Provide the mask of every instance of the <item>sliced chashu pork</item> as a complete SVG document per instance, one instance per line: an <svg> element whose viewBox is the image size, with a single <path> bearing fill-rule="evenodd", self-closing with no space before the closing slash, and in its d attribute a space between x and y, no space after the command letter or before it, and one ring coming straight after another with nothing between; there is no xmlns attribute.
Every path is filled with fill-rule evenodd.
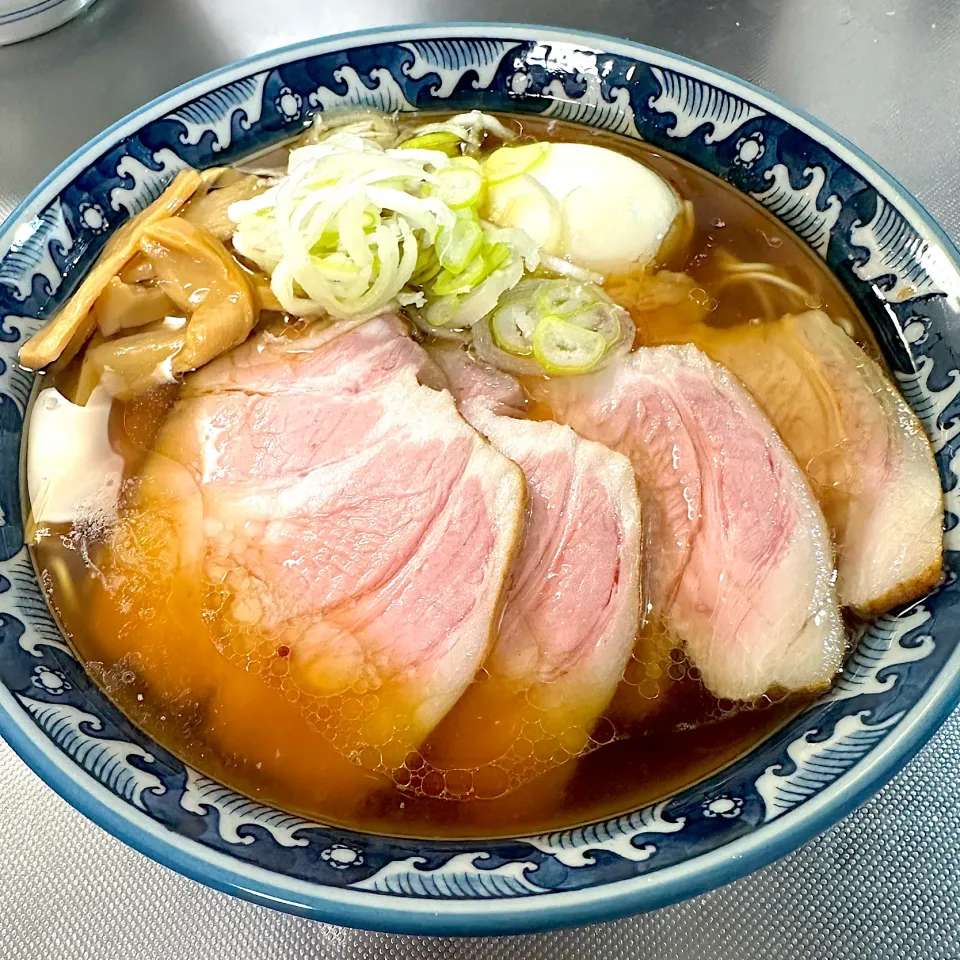
<svg viewBox="0 0 960 960"><path fill-rule="evenodd" d="M704 326L696 337L702 348L738 376L760 404L807 475L835 537L840 601L865 615L878 613L923 594L939 580L942 563L943 502L939 476L929 443L915 415L873 359L822 312L814 311L773 321L721 329Z"/></svg>
<svg viewBox="0 0 960 960"><path fill-rule="evenodd" d="M498 638L485 663L485 677L468 690L428 745L427 759L439 766L479 767L496 761L511 785L585 750L597 720L613 696L634 643L640 619L640 508L633 469L626 457L578 436L568 427L550 421L539 422L516 418L526 401L517 381L454 347L439 346L429 351L448 379L462 413L499 451L521 466L527 481L529 508L525 538L513 569ZM488 772L489 785L497 780Z"/></svg>
<svg viewBox="0 0 960 960"><path fill-rule="evenodd" d="M149 516L169 509L170 497L151 492L175 482L187 490L178 500L191 505L190 524L178 532L188 546L167 575L181 593L200 590L206 629L225 655L286 690L327 733L335 748L371 769L394 769L426 737L458 699L485 658L499 617L501 592L522 532L525 499L523 475L460 417L449 394L421 385L417 377L427 358L394 318L378 318L325 344L323 334L292 342L261 335L189 378L144 470L141 490L101 563L113 578L146 566L154 549Z"/></svg>
<svg viewBox="0 0 960 960"><path fill-rule="evenodd" d="M629 456L636 470L650 535L647 571L648 598L654 613L663 616L698 668L708 689L720 698L751 699L773 688L800 689L829 683L843 659L844 633L832 583L833 565L827 526L801 471L755 403L729 373L692 346L640 349L596 374L541 381L533 388L552 408L557 419Z"/></svg>

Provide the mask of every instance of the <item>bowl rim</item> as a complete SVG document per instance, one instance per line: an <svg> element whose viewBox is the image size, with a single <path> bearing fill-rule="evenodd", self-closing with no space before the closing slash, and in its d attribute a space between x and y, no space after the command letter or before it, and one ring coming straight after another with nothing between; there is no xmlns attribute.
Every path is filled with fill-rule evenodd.
<svg viewBox="0 0 960 960"><path fill-rule="evenodd" d="M890 734L861 761L811 799L776 819L713 851L639 877L586 888L510 899L478 900L417 899L325 886L250 865L179 835L119 799L73 762L67 763L54 743L31 729L31 721L7 688L0 685L0 735L42 780L79 812L125 843L167 867L218 890L289 913L346 926L394 933L475 936L534 932L600 922L666 906L747 875L794 850L850 813L902 769L960 701L960 648L958 644L925 693ZM830 149L893 201L915 229L943 248L953 268L960 274L960 251L924 207L892 175L853 144L808 113L727 72L647 44L586 31L520 23L468 21L390 25L304 40L239 60L181 84L126 115L72 153L38 184L0 225L0 257L6 252L19 225L35 217L70 181L75 168L86 159L95 159L102 144L113 144L185 102L259 69L269 69L308 55L380 42L405 42L422 38L477 37L597 44L606 52L636 57L665 68L680 66L685 73L711 84L721 80L724 88L779 116Z"/></svg>

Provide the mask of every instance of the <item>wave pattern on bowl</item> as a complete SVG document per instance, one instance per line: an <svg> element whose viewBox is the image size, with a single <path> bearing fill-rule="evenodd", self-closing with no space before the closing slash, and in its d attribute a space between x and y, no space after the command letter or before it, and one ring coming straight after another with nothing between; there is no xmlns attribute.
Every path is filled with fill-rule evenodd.
<svg viewBox="0 0 960 960"><path fill-rule="evenodd" d="M750 101L746 87L732 91L705 81L702 69L652 51L617 44L611 54L571 38L542 40L483 36L480 28L463 27L462 35L376 40L339 50L335 39L281 54L229 82L203 81L139 130L80 156L58 182L59 189L35 215L9 223L0 243L0 622L0 681L11 695L4 709L26 711L34 738L48 738L75 764L127 806L177 834L201 861L204 849L233 857L241 879L246 865L319 885L316 889L347 888L400 898L471 901L577 891L594 896L601 887L683 864L695 875L697 858L795 813L864 763L927 697L954 652L957 554L948 552L946 581L921 603L882 618L866 630L834 690L733 766L651 808L597 824L543 836L494 841L414 841L370 836L311 823L243 798L188 768L133 727L95 687L62 639L40 591L23 540L18 489L21 432L31 380L14 364L19 341L37 329L92 262L111 229L151 201L179 167L221 164L291 136L316 110L463 108L538 113L639 137L697 164L756 198L821 254L861 306L905 392L933 441L947 500L947 547L958 550L960 423L960 337L945 332L957 309L960 277L945 248L892 200L822 132ZM519 926L534 927L564 922L541 913ZM62 679L61 686L34 683L39 669ZM659 901L697 886L689 877ZM290 897L308 912L316 903Z"/></svg>

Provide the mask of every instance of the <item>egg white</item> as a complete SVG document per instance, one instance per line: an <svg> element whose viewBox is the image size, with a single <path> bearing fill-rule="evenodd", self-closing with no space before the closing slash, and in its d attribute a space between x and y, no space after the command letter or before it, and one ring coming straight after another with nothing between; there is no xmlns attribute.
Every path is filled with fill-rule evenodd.
<svg viewBox="0 0 960 960"><path fill-rule="evenodd" d="M519 176L488 185L486 216L499 226L520 228L529 234L545 252L599 273L620 273L655 262L664 239L681 210L681 201L672 187L655 172L629 157L598 145L578 143L554 143L532 167Z"/></svg>

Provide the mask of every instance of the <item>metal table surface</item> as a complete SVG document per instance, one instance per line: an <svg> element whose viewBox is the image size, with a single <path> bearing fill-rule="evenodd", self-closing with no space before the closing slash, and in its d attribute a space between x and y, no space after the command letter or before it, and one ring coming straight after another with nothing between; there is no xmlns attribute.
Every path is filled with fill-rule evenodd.
<svg viewBox="0 0 960 960"><path fill-rule="evenodd" d="M362 933L285 916L204 888L146 859L95 827L51 792L0 741L0 958L115 960L346 958L581 958L585 960L778 958L960 958L960 711L893 782L857 812L788 858L725 888L643 917L555 934L495 940L420 939ZM453 19L521 20L582 28L636 39L705 61L745 78L810 111L865 149L915 193L954 238L960 237L960 56L960 3L950 0L489 0L116 0L102 0L86 15L44 37L0 50L0 215L5 215L55 164L110 123L166 89L230 61L304 38L390 23Z"/></svg>

